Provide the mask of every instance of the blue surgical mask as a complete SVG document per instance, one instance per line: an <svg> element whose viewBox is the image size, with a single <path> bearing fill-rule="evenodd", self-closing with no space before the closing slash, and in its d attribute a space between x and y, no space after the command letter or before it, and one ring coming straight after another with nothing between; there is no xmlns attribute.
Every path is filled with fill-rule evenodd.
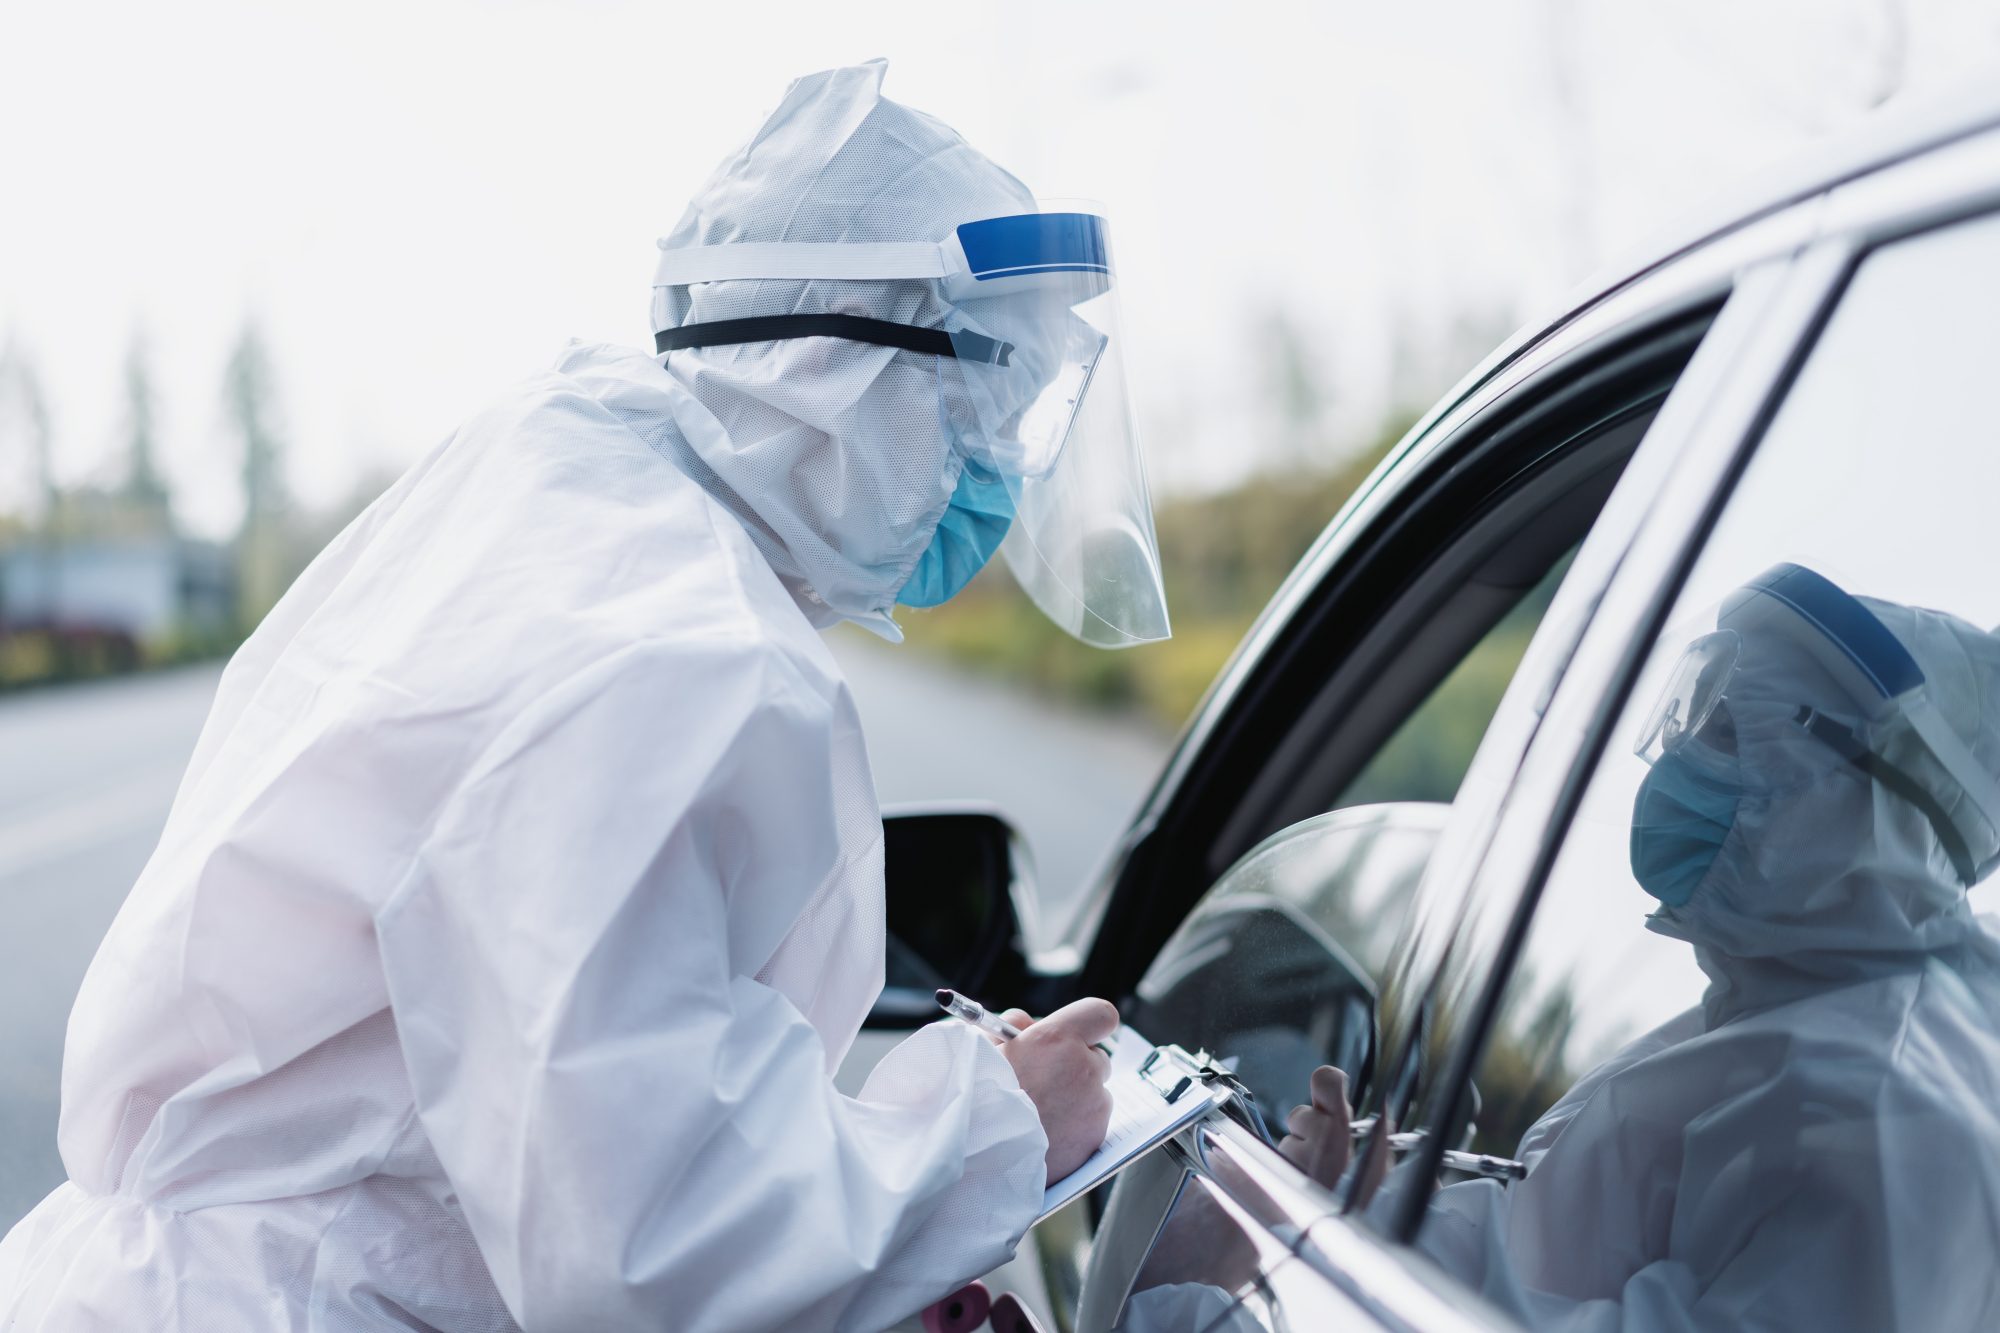
<svg viewBox="0 0 2000 1333"><path fill-rule="evenodd" d="M959 593L992 557L1006 535L1014 517L1014 505L1002 478L968 463L964 469L929 545L923 552L896 600L905 607L922 608L937 606Z"/></svg>
<svg viewBox="0 0 2000 1333"><path fill-rule="evenodd" d="M1636 880L1647 892L1671 908L1685 905L1710 871L1734 823L1743 791L1740 764L1735 756L1704 750L1699 758L1689 755L1690 746L1664 753L1654 763L1636 793L1629 855Z"/></svg>

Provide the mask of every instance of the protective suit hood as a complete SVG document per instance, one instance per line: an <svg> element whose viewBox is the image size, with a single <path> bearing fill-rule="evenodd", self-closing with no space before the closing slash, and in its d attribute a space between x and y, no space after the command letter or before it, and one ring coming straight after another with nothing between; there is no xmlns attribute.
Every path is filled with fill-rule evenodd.
<svg viewBox="0 0 2000 1333"><path fill-rule="evenodd" d="M893 641L901 638L889 611L935 532L964 469L941 400L938 358L866 343L817 338L674 350L658 383L636 365L614 371L630 388L613 395L673 426L641 432L740 521L806 615L819 627L850 619ZM1033 193L942 123L880 95L886 62L878 60L799 78L760 130L718 168L662 243L667 249L738 242L937 242L961 222L1034 209ZM948 308L933 282L756 279L654 288L653 329L773 314L845 314L942 329Z"/></svg>
<svg viewBox="0 0 2000 1333"><path fill-rule="evenodd" d="M1729 707L1745 788L1733 826L1707 876L1683 906L1661 908L1647 922L1656 932L1687 941L1713 983L1705 1002L1711 1024L1741 1010L1785 1002L1834 981L1859 979L1920 965L1924 957L1962 945L1992 952L1992 938L1976 924L1963 885L1925 814L1807 733L1798 721L1802 707L1847 720L1948 806L1967 799L1909 727L1906 701L1884 701L1853 689L1825 644L1773 620L1753 584L1725 604L1719 623L1741 637L1741 657L1730 686ZM1925 701L1988 772L2000 771L2000 640L1949 614L1855 597L1908 652L1923 673ZM1983 865L1995 848L1972 849Z"/></svg>

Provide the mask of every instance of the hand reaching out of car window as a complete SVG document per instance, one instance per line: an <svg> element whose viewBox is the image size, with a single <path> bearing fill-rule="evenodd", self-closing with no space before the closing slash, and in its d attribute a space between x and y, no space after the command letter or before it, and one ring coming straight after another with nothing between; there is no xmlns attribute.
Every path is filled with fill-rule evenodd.
<svg viewBox="0 0 2000 1333"><path fill-rule="evenodd" d="M1309 1079L1309 1103L1293 1107L1285 1119L1286 1134L1278 1146L1282 1155L1322 1186L1332 1187L1348 1166L1352 1150L1351 1109L1347 1100L1347 1078L1343 1071L1331 1065L1317 1068Z"/></svg>
<svg viewBox="0 0 2000 1333"><path fill-rule="evenodd" d="M1069 1174L1103 1144L1108 1127L1112 1099L1106 1085L1111 1059L1093 1045L1113 1037L1120 1021L1116 1008L1105 999L1079 999L1036 1022L1021 1010L1009 1010L1002 1019L1021 1030L1021 1035L1002 1044L1002 1052L1036 1108L1049 1144L1045 1160L1047 1179L1053 1181Z"/></svg>
<svg viewBox="0 0 2000 1333"><path fill-rule="evenodd" d="M1309 1103L1294 1107L1286 1119L1287 1134L1278 1145L1280 1153L1321 1186L1332 1188L1349 1167L1353 1152L1352 1109L1349 1102L1347 1075L1331 1065L1318 1067L1309 1079ZM1362 1186L1356 1196L1357 1207L1366 1203L1387 1173L1386 1138L1375 1136L1371 1138L1372 1155L1363 1172Z"/></svg>
<svg viewBox="0 0 2000 1333"><path fill-rule="evenodd" d="M1201 1284L1225 1292L1236 1291L1258 1274L1257 1254L1240 1224L1223 1212L1210 1190L1192 1188L1181 1191L1134 1282L1134 1293L1175 1284L1185 1291ZM1295 1107L1286 1119L1288 1132L1278 1145L1280 1154L1320 1185L1332 1189L1353 1160L1351 1116L1346 1075L1334 1066L1321 1066L1309 1077L1309 1103ZM1260 1194L1260 1187L1225 1157L1211 1163L1214 1179L1222 1191L1245 1198ZM1386 1144L1377 1144L1363 1172L1363 1204L1386 1172Z"/></svg>

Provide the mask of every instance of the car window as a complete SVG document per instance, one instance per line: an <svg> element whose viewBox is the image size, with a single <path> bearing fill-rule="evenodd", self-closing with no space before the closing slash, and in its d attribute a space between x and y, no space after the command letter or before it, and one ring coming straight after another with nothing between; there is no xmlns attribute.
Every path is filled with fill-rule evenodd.
<svg viewBox="0 0 2000 1333"><path fill-rule="evenodd" d="M1438 1261L1533 1326L1592 1323L1859 1329L2000 1327L2000 979L1992 865L2000 858L2000 584L1994 573L1991 515L2000 475L1989 388L2000 345L2000 219L1984 218L1885 246L1862 261L1702 549L1591 779L1546 885L1477 1073L1470 1149L1520 1159L1528 1173L1515 1183L1450 1175L1432 1198L1417 1239Z"/></svg>
<svg viewBox="0 0 2000 1333"><path fill-rule="evenodd" d="M1249 852L1217 881L1158 955L1138 986L1131 1021L1153 1038L1230 1059L1275 1134L1317 1065L1331 1063L1347 1072L1357 1088L1368 1086L1376 1062L1378 991L1453 793L1570 559L1566 556L1486 633L1391 737L1329 813L1285 828Z"/></svg>
<svg viewBox="0 0 2000 1333"><path fill-rule="evenodd" d="M1481 578L1479 625L1456 652L1442 657L1426 642L1400 670L1432 672L1438 684L1400 705L1407 710L1335 791L1329 811L1281 828L1243 855L1211 885L1154 958L1137 985L1127 1018L1152 1039L1214 1054L1229 1061L1275 1135L1318 1064L1333 1064L1347 1073L1357 1103L1372 1092L1384 1022L1382 988L1398 960L1422 879L1460 784L1534 633L1548 612L1576 552L1550 540L1551 523L1534 507L1574 495L1578 475L1555 467L1553 484L1539 494L1524 488L1510 496L1516 556L1490 541L1481 557L1500 578ZM1600 416L1545 456L1578 462L1620 460L1636 445L1659 405L1661 389L1653 383L1642 400ZM1587 523L1595 509L1564 514L1563 524ZM1446 625L1448 614L1429 617L1418 636Z"/></svg>
<svg viewBox="0 0 2000 1333"><path fill-rule="evenodd" d="M1384 1061L1411 1027L1432 1031L1393 987L1407 966L1413 932L1431 917L1449 933L1449 907L1420 895L1475 753L1541 622L1554 611L1570 628L1555 638L1573 644L1580 608L1562 597L1572 557L1719 310L1719 298L1549 364L1469 420L1453 444L1469 478L1490 479L1494 489L1421 492L1440 512L1416 515L1408 530L1431 534L1373 575L1396 588L1342 636L1309 634L1276 667L1263 697L1289 704L1288 729L1238 772L1234 806L1209 843L1177 873L1217 867L1120 1005L1129 1022L1153 1039L1207 1052L1234 1070L1272 1139L1283 1136L1288 1111L1308 1098L1310 1073L1323 1062L1345 1070L1350 1099L1367 1110L1379 1101ZM1167 1201L1137 1194L1129 1172L1110 1193L1094 1243L1085 1299L1128 1280L1143 1258L1155 1285L1219 1285L1200 1275L1201 1245L1145 1251L1160 1229ZM1266 1274L1284 1312L1283 1265ZM1258 841L1236 842L1240 826L1266 829ZM1218 859L1214 847L1234 844L1246 850ZM1548 668L1563 654L1552 648L1537 658Z"/></svg>
<svg viewBox="0 0 2000 1333"><path fill-rule="evenodd" d="M1452 801L1503 695L1573 558L1574 549L1550 569L1493 628L1486 633L1390 738L1339 796L1335 808L1390 801Z"/></svg>
<svg viewBox="0 0 2000 1333"><path fill-rule="evenodd" d="M1401 923L1401 909L1419 881L1446 815L1446 806L1405 803L1337 811L1286 829L1252 851L1220 880L1166 945L1139 985L1130 1021L1155 1040L1210 1052L1228 1061L1254 1096L1272 1132L1281 1134L1284 1112L1301 1101L1314 1067L1334 1063L1365 1083L1375 1061L1377 989Z"/></svg>
<svg viewBox="0 0 2000 1333"><path fill-rule="evenodd" d="M1151 1038L1229 1059L1276 1134L1286 1110L1300 1101L1312 1068L1329 1062L1345 1070L1358 1094L1371 1086L1380 1038L1379 996L1448 808L1509 682L1571 563L1573 548L1525 588L1380 747L1327 813L1290 825L1250 850L1216 881L1154 959L1138 985L1128 1018Z"/></svg>

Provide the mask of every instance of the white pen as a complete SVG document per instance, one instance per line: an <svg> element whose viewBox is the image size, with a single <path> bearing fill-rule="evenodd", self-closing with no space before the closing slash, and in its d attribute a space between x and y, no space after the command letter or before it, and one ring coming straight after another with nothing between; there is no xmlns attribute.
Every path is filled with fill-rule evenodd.
<svg viewBox="0 0 2000 1333"><path fill-rule="evenodd" d="M969 1023L1002 1041L1012 1040L1019 1034L1017 1029L991 1013L981 1004L950 989L938 989L935 993L936 1002L949 1014Z"/></svg>
<svg viewBox="0 0 2000 1333"><path fill-rule="evenodd" d="M1019 1029L992 1014L981 1004L952 990L940 988L935 991L936 1002L949 1014L969 1023L1002 1041L1012 1041L1019 1033ZM1108 1057L1114 1056L1114 1047L1108 1042L1095 1042L1090 1045Z"/></svg>

